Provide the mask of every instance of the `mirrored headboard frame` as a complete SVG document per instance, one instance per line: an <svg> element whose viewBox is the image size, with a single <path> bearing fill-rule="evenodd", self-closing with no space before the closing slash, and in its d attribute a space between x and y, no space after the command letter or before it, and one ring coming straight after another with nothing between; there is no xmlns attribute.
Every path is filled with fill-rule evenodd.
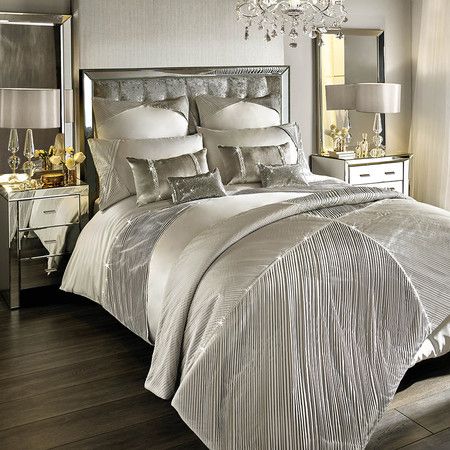
<svg viewBox="0 0 450 450"><path fill-rule="evenodd" d="M316 108L317 114L316 119L317 141L317 149L319 154L324 147L323 138L323 115L322 106L323 102L322 85L323 81L321 67L322 67L321 54L321 46L319 40L315 40L315 62L316 84ZM370 29L349 28L343 29L344 35L369 36L377 37L378 46L377 59L378 68L377 81L379 83L385 83L385 45L384 30L378 29ZM386 133L385 114L382 114L383 136L384 144L386 144ZM339 34L340 30L330 30L327 34Z"/></svg>
<svg viewBox="0 0 450 450"><path fill-rule="evenodd" d="M220 96L245 98L252 97L263 97L269 95L276 95L279 101L282 123L288 123L290 119L290 73L289 66L247 66L243 67L220 67L141 69L106 69L80 70L80 90L81 96L80 121L81 129L80 144L81 150L85 152L87 159L83 167L82 177L90 185L91 201L96 200L98 189L97 176L87 141L95 135L95 127L93 111L93 97L98 96L115 100L154 101L177 97L181 95L187 95L191 109L195 108L195 97L207 93ZM195 133L195 115L190 114L190 132Z"/></svg>

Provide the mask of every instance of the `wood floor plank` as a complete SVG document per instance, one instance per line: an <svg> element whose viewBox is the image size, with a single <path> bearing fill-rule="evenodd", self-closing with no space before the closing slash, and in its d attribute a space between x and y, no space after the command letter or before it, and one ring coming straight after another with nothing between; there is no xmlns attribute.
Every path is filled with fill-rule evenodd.
<svg viewBox="0 0 450 450"><path fill-rule="evenodd" d="M0 360L0 380L23 375L75 364L79 362L95 359L100 355L113 357L115 355L127 351L133 351L135 346L138 351L152 353L152 348L126 330L120 330L113 336L103 336L100 332L98 336L87 340L82 339L74 345L58 348L4 360Z"/></svg>
<svg viewBox="0 0 450 450"><path fill-rule="evenodd" d="M167 446L167 450L203 450L206 448L202 442L198 440L191 440L193 441L188 441L184 443L176 445L172 445L168 447Z"/></svg>
<svg viewBox="0 0 450 450"><path fill-rule="evenodd" d="M367 450L395 450L401 447L410 444L432 434L425 429L395 410L391 410L386 412L382 420L373 435L366 449Z"/></svg>
<svg viewBox="0 0 450 450"><path fill-rule="evenodd" d="M101 434L107 433L140 423L149 422L159 417L165 416L168 422L173 420L175 413L169 402L162 401L148 392L134 397L130 397L91 408L13 428L0 432L0 440L3 448L10 450L44 450L85 439Z"/></svg>
<svg viewBox="0 0 450 450"><path fill-rule="evenodd" d="M84 304L72 303L64 303L57 305L53 305L46 307L35 307L12 310L7 309L3 311L0 311L0 321L11 320L11 325L14 325L18 321L24 321L26 320L33 321L37 318L55 317L64 317L69 313L74 312L83 308L83 310L89 310L94 311L97 309L97 305L85 306Z"/></svg>
<svg viewBox="0 0 450 450"><path fill-rule="evenodd" d="M9 309L7 306L6 301L3 297L3 296L0 292L0 314L3 314L10 310Z"/></svg>
<svg viewBox="0 0 450 450"><path fill-rule="evenodd" d="M79 317L73 317L59 318L41 323L39 327L28 327L26 324L13 330L9 330L3 329L0 334L0 358L9 356L1 350L2 346L19 347L23 346L27 350L30 343L36 345L40 342L48 340L50 346L52 338L68 334L68 332L74 333L78 332L83 333L98 329L111 328L117 326L107 318L97 313L86 315Z"/></svg>
<svg viewBox="0 0 450 450"><path fill-rule="evenodd" d="M0 403L0 440L2 448L39 449L94 437L104 432L110 441L117 440L123 429L147 421L147 427L138 427L142 434L146 434L163 448L205 448L197 438L181 420L171 406L144 390L143 385L151 359L152 347L127 330L108 314L91 303L74 305L70 303L47 307L35 307L7 313L4 317L9 319L0 331ZM156 429L153 423L155 419L160 421Z"/></svg>
<svg viewBox="0 0 450 450"><path fill-rule="evenodd" d="M3 307L0 311L0 319L12 317L19 317L23 318L34 317L39 314L54 315L63 315L70 311L74 311L80 308L93 309L99 308L97 304L81 297L67 294L62 292L55 288L31 290L24 295L22 309L11 310L6 306L3 298L1 301Z"/></svg>
<svg viewBox="0 0 450 450"><path fill-rule="evenodd" d="M440 376L430 377L427 379L417 381L406 389L396 394L390 405L390 409L398 409L405 405L417 402L435 394L438 394L446 390L450 390L450 374L441 374Z"/></svg>
<svg viewBox="0 0 450 450"><path fill-rule="evenodd" d="M0 404L0 431L38 421L103 404L113 401L145 393L144 384L147 373L145 369L140 369L133 372L95 381L53 391L38 395Z"/></svg>
<svg viewBox="0 0 450 450"><path fill-rule="evenodd" d="M403 447L403 450L450 450L450 427L448 429L416 442L407 446Z"/></svg>
<svg viewBox="0 0 450 450"><path fill-rule="evenodd" d="M59 330L51 331L34 336L29 336L22 339L16 339L12 338L0 346L0 360L36 353L52 349L62 348L74 345L79 344L81 339L86 340L98 337L99 333L104 337L113 337L120 333L123 335L127 333L125 329L119 331L116 326L108 323L94 328L85 327L81 329L79 328L70 328L63 331Z"/></svg>
<svg viewBox="0 0 450 450"><path fill-rule="evenodd" d="M92 437L92 438L58 447L58 449L71 450L122 450L126 448L136 450L166 450L176 448L206 450L207 448L199 439L194 436L187 426L176 413L169 416L165 416L159 417L149 422L145 422L108 433Z"/></svg>
<svg viewBox="0 0 450 450"><path fill-rule="evenodd" d="M433 433L437 433L450 427L450 389L447 389L433 395L430 395L418 401L409 404L405 404L397 409L406 416L419 424Z"/></svg>
<svg viewBox="0 0 450 450"><path fill-rule="evenodd" d="M79 362L75 364L70 365L24 375L8 378L0 381L0 409L2 403L42 394L76 385L123 374L139 369L147 370L150 365L150 359L146 354L139 355L135 355L131 352L124 352L116 355L102 356L91 360Z"/></svg>
<svg viewBox="0 0 450 450"><path fill-rule="evenodd" d="M6 325L0 328L0 344L5 339L16 339L47 332L47 331L58 330L77 327L91 324L95 326L98 323L105 323L114 324L116 320L104 312L97 309L80 308L74 311L48 316L44 313L26 318L19 317L11 318Z"/></svg>

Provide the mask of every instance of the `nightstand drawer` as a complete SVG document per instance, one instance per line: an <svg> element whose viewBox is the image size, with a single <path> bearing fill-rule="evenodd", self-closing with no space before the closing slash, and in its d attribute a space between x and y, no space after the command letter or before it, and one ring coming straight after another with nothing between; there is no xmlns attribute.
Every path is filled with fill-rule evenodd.
<svg viewBox="0 0 450 450"><path fill-rule="evenodd" d="M403 193L403 182L401 181L397 181L395 182L377 183L366 185L363 186L370 187L374 187L382 189L387 189L393 191L400 192L398 193Z"/></svg>
<svg viewBox="0 0 450 450"><path fill-rule="evenodd" d="M77 238L80 232L79 224L72 225L38 230L34 231L20 232L20 259L24 260L32 258L52 256L53 255L59 255L72 252Z"/></svg>
<svg viewBox="0 0 450 450"><path fill-rule="evenodd" d="M29 260L20 262L20 283L22 289L28 289L57 284L61 279L70 256L66 255L58 258L56 262L55 258L46 258Z"/></svg>
<svg viewBox="0 0 450 450"><path fill-rule="evenodd" d="M26 228L22 229L31 230L37 230L73 224L79 222L80 198L77 194L58 198L51 198L35 199L28 201L24 201L20 203L20 211L21 223L24 223L23 218L29 216L29 222Z"/></svg>
<svg viewBox="0 0 450 450"><path fill-rule="evenodd" d="M353 166L349 167L349 183L355 185L366 185L376 183L380 183L396 181L402 181L404 176L403 171L403 163L399 162L400 163L378 164L359 166Z"/></svg>

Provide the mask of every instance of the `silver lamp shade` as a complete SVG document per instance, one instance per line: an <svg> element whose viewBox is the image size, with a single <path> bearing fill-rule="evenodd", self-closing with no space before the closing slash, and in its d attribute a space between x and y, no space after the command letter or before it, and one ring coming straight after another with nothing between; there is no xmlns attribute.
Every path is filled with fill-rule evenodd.
<svg viewBox="0 0 450 450"><path fill-rule="evenodd" d="M56 89L0 89L0 128L46 129L59 128L61 121L61 114L60 109L61 101L60 90Z"/></svg>
<svg viewBox="0 0 450 450"><path fill-rule="evenodd" d="M356 110L361 112L374 113L399 113L401 110L401 84L379 83L362 83L357 85L356 94Z"/></svg>
<svg viewBox="0 0 450 450"><path fill-rule="evenodd" d="M357 85L356 96L356 110L362 112L371 113L375 113L375 117L373 129L374 133L373 141L374 147L370 152L370 156L375 157L385 156L386 153L383 144L383 139L381 135L383 130L382 125L381 114L387 114L400 113L401 109L401 85L390 83L362 83Z"/></svg>

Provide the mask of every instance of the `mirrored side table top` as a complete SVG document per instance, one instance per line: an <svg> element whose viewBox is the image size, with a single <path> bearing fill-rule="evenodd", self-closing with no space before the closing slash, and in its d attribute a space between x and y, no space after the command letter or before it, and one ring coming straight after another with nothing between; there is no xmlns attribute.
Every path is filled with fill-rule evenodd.
<svg viewBox="0 0 450 450"><path fill-rule="evenodd" d="M23 290L33 288L59 284L66 265L80 232L88 220L89 198L89 186L80 180L76 185L50 188L25 189L16 185L0 182L0 292L12 310L20 307L20 295Z"/></svg>

